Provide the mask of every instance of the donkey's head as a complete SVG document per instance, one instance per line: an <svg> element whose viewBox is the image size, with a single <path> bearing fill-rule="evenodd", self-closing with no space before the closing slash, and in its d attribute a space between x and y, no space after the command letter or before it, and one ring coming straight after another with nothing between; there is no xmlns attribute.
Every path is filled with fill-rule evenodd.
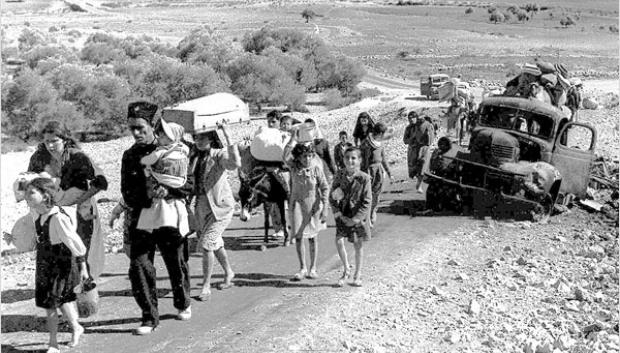
<svg viewBox="0 0 620 353"><path fill-rule="evenodd" d="M243 221L248 221L251 217L252 211L266 201L271 191L272 186L270 178L268 173L263 173L252 178L251 179L246 176L242 176L240 172L240 181L239 197L241 206L240 219Z"/></svg>

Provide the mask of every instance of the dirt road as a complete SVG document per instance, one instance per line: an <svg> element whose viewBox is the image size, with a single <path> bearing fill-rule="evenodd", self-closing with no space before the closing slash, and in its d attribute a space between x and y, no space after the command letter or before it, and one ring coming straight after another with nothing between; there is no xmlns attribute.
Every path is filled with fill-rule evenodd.
<svg viewBox="0 0 620 353"><path fill-rule="evenodd" d="M176 321L167 274L160 257L156 259L160 300L161 325L149 338L133 336L130 331L140 323L140 312L132 296L127 275L128 261L124 254L109 254L106 259L107 269L100 284L101 298L99 314L83 321L87 331L81 345L71 352L204 352L206 348L221 351L254 351L246 340L239 344L241 336L271 341L284 331L294 330L297 325L291 324L274 332L265 329L281 322L293 323L301 318L286 309L308 299L339 294L344 291L363 290L347 287L340 289L332 288L340 273L339 263L333 242L335 229L331 227L319 237L319 265L320 279L292 283L289 279L298 267L294 247L273 247L263 252L255 250L261 241L262 217L254 217L251 222L245 223L235 220L224 236L236 275L234 288L223 291L215 290L209 302L192 301L193 317L189 322ZM451 232L468 219L453 218L440 222L432 219L382 213L378 222L376 236L366 248L367 269L366 281L372 281L372 270L379 263L388 263L394 259L394 254L411 251L416 243L425 242L430 235ZM39 351L44 348L48 337L42 310L34 308L33 289L29 286L3 294L2 317L2 352ZM402 200L418 199L407 203L421 202L421 196L413 193L413 186L408 182L399 182L390 187L384 195L383 208L385 212L407 213L407 207ZM192 282L192 295L198 295L201 281L201 256L194 252L190 259ZM68 326L63 328L60 338L61 342L69 340ZM216 268L215 285L222 277L221 268Z"/></svg>

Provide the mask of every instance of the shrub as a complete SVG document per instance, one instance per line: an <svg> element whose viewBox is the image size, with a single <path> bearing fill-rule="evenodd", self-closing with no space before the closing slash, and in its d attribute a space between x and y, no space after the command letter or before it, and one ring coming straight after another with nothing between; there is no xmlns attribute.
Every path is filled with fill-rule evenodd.
<svg viewBox="0 0 620 353"><path fill-rule="evenodd" d="M614 25L610 25L609 27L609 31L613 33L619 33L619 31L618 26Z"/></svg>
<svg viewBox="0 0 620 353"><path fill-rule="evenodd" d="M407 58L410 54L408 51L402 50L398 52L397 55L398 58L403 59Z"/></svg>
<svg viewBox="0 0 620 353"><path fill-rule="evenodd" d="M465 14L470 14L474 12L473 8L472 7L468 7L465 11Z"/></svg>
<svg viewBox="0 0 620 353"><path fill-rule="evenodd" d="M312 63L304 60L298 56L282 52L278 49L272 47L265 50L262 55L272 59L286 71L288 75L296 84L301 85L304 89L309 90L317 86L318 74Z"/></svg>
<svg viewBox="0 0 620 353"><path fill-rule="evenodd" d="M266 103L287 105L291 109L296 109L302 106L305 102L305 98L304 89L296 84L287 74L286 71L271 58L263 56L247 53L234 60L227 68L227 73L231 80L231 88L234 93L242 97L247 101L257 106L260 111L262 105Z"/></svg>
<svg viewBox="0 0 620 353"><path fill-rule="evenodd" d="M55 32L59 31L59 29L55 26L51 26L48 28L48 32L52 33Z"/></svg>
<svg viewBox="0 0 620 353"><path fill-rule="evenodd" d="M571 25L575 25L576 23L570 16L566 16L560 19L560 24L565 28Z"/></svg>
<svg viewBox="0 0 620 353"><path fill-rule="evenodd" d="M54 87L42 77L32 70L25 68L15 80L10 82L3 88L2 103L2 109L4 113L3 120L3 124L9 133L20 138L25 141L35 134L37 125L42 115L48 111L58 99L58 95Z"/></svg>
<svg viewBox="0 0 620 353"><path fill-rule="evenodd" d="M499 22L503 22L505 19L504 15L500 12L496 11L490 14L489 20L495 23L496 24Z"/></svg>
<svg viewBox="0 0 620 353"><path fill-rule="evenodd" d="M53 41L45 34L40 31L34 29L25 28L21 33L18 38L18 47L20 51L27 51L38 45L45 45Z"/></svg>
<svg viewBox="0 0 620 353"><path fill-rule="evenodd" d="M22 58L26 61L26 63L30 68L35 69L38 65L40 61L51 58L55 58L63 61L72 62L77 60L77 55L69 49L63 46L52 44L46 45L37 45L28 51L22 54Z"/></svg>
<svg viewBox="0 0 620 353"><path fill-rule="evenodd" d="M309 36L299 30L283 28L274 29L269 27L264 27L259 30L254 32L249 32L245 34L242 43L244 50L252 53L259 54L267 48L273 46L279 49L283 52L295 51L300 52L305 52L314 46L321 45L325 46L320 39Z"/></svg>
<svg viewBox="0 0 620 353"><path fill-rule="evenodd" d="M497 12L497 8L494 6L490 6L487 8L487 12L490 14L495 13L493 12Z"/></svg>
<svg viewBox="0 0 620 353"><path fill-rule="evenodd" d="M193 31L187 36L180 41L177 47L178 51L178 56L182 61L192 63L203 63L209 65L217 72L223 72L227 64L237 55L231 47L230 42L225 41L223 37L216 33L208 27L203 27Z"/></svg>
<svg viewBox="0 0 620 353"><path fill-rule="evenodd" d="M124 52L114 47L112 44L104 42L92 42L85 45L82 50L80 55L81 59L85 61L96 65L107 64L124 56Z"/></svg>
<svg viewBox="0 0 620 353"><path fill-rule="evenodd" d="M529 17L528 13L524 10L523 9L519 9L515 14L519 22L520 21L529 21Z"/></svg>

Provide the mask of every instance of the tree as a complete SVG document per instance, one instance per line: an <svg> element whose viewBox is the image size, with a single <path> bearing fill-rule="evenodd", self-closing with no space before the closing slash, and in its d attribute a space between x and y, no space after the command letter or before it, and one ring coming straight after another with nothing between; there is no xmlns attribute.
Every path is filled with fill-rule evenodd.
<svg viewBox="0 0 620 353"><path fill-rule="evenodd" d="M470 14L474 12L473 8L472 7L468 7L465 11L465 14Z"/></svg>
<svg viewBox="0 0 620 353"><path fill-rule="evenodd" d="M301 15L306 21L306 23L309 23L309 20L314 19L317 15L314 11L308 8L307 8L302 11Z"/></svg>
<svg viewBox="0 0 620 353"><path fill-rule="evenodd" d="M180 41L177 47L178 51L178 56L183 62L194 63L203 63L209 65L217 72L223 72L227 64L238 54L231 47L230 42L225 40L222 36L218 34L208 27L203 27L193 31L187 36Z"/></svg>
<svg viewBox="0 0 620 353"><path fill-rule="evenodd" d="M521 22L525 21L529 21L530 18L528 13L524 10L523 9L519 9L516 13L515 15L517 16L518 21L522 21Z"/></svg>
<svg viewBox="0 0 620 353"><path fill-rule="evenodd" d="M249 53L246 53L233 61L227 68L227 73L231 80L231 88L234 93L240 96L245 100L257 106L259 110L266 103L287 105L290 109L297 109L302 108L305 101L304 89L293 81L282 67L276 63L274 59Z"/></svg>
<svg viewBox="0 0 620 353"><path fill-rule="evenodd" d="M504 15L500 12L496 11L492 13L491 14L489 20L495 23L496 24L499 22L503 22L505 19Z"/></svg>

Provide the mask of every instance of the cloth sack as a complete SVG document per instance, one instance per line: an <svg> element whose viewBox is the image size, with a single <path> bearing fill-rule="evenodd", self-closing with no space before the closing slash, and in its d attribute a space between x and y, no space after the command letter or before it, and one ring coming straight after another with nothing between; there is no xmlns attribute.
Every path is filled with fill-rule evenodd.
<svg viewBox="0 0 620 353"><path fill-rule="evenodd" d="M285 144L282 137L282 133L280 130L272 128L263 128L253 137L250 147L250 154L256 159L260 161L266 161L273 162L282 161Z"/></svg>

